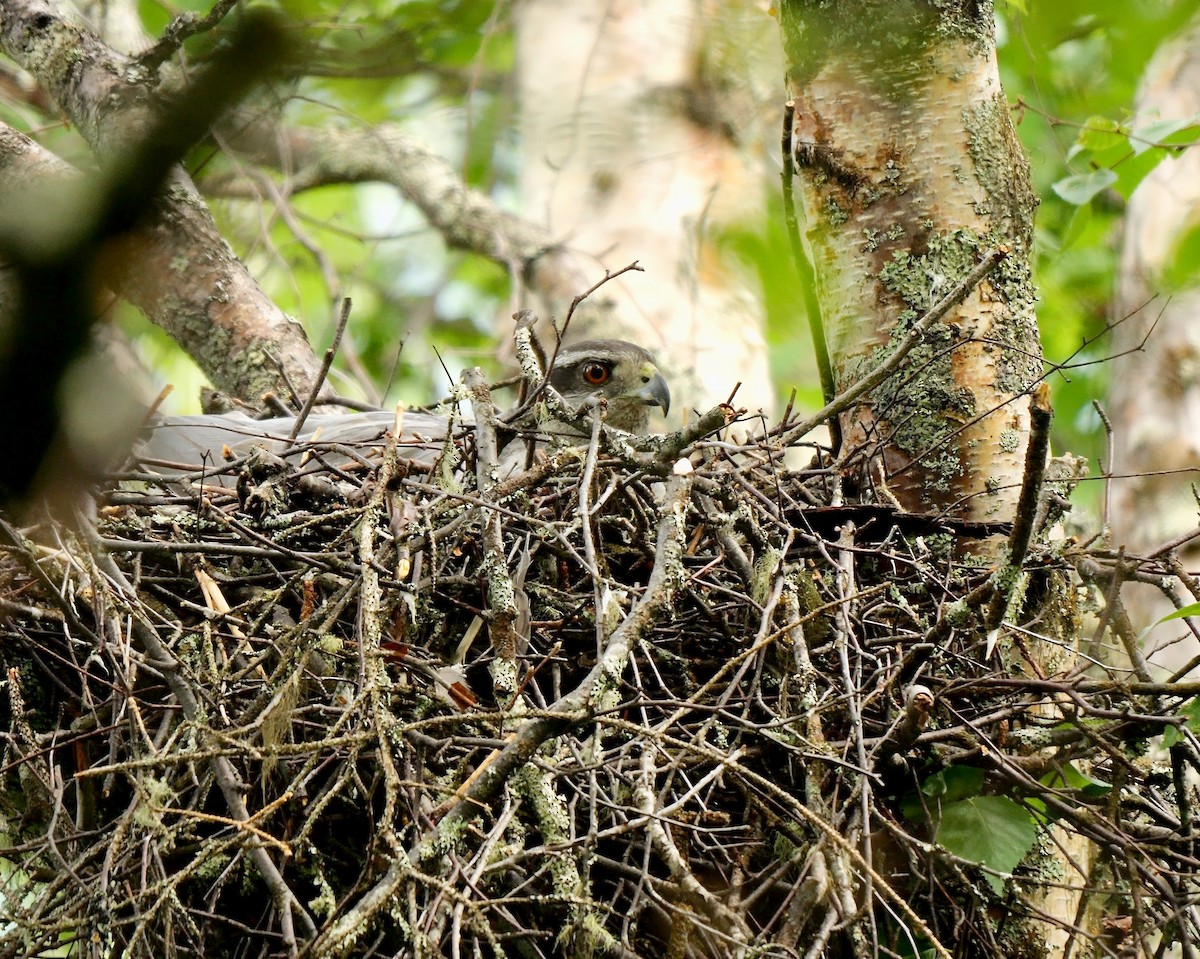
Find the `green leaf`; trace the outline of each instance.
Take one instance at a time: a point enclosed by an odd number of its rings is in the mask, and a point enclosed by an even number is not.
[[[1177,291],[1196,286],[1200,279],[1200,223],[1193,223],[1182,231],[1174,240],[1170,256],[1161,278],[1164,287],[1169,291]]]
[[[1093,116],[1088,119],[1080,131],[1077,142],[1080,147],[1095,152],[1116,148],[1125,148],[1128,144],[1128,133],[1121,124],[1114,120],[1101,116]]]
[[[1071,204],[1080,205],[1084,204],[1117,181],[1118,175],[1111,170],[1102,169],[1083,174],[1073,174],[1059,180],[1053,184],[1052,189],[1061,198]]]
[[[983,785],[984,775],[983,770],[969,766],[955,765],[947,768],[929,777],[922,786],[922,792],[928,797],[937,799],[943,803],[954,802],[969,797],[978,795]]]
[[[1178,713],[1185,718],[1185,726],[1194,733],[1200,733],[1200,696],[1189,701]],[[1174,726],[1168,726],[1164,731],[1163,738],[1164,746],[1168,748],[1182,741],[1184,737],[1179,728]]]
[[[914,939],[906,935],[900,942],[897,953],[901,959],[936,959],[938,952],[929,942],[927,938],[919,936]],[[914,946],[919,951],[914,951]]]
[[[1073,763],[1066,763],[1061,767],[1046,774],[1041,780],[1042,784],[1055,788],[1060,788],[1064,787],[1077,790],[1090,797],[1096,797],[1106,795],[1111,792],[1112,786],[1108,783],[1091,776],[1078,769]]]
[[[1154,625],[1159,625],[1168,621],[1187,617],[1200,615],[1200,601],[1183,607],[1159,619]]]
[[[1084,204],[1077,207],[1061,239],[1060,250],[1065,250],[1071,247],[1086,234],[1087,229],[1093,218],[1092,204]]]
[[[1037,828],[1029,811],[1008,798],[1000,796],[977,796],[944,806],[934,840],[949,852],[963,859],[986,866],[997,872],[1009,875],[1031,849],[1037,837]],[[1004,881],[1000,876],[984,871],[985,878],[997,894],[1002,894]]]
[[[1028,797],[1024,799],[1024,806],[1030,810],[1034,822],[1040,826],[1048,825],[1055,821],[1058,817],[1058,813],[1050,811],[1048,807],[1044,801],[1036,797]]]
[[[1187,118],[1179,118],[1159,121],[1140,128],[1130,137],[1129,142],[1135,153],[1141,153],[1152,148],[1170,145],[1179,145],[1193,141],[1200,137],[1200,126],[1196,126],[1200,120],[1200,116],[1193,115]]]
[[[1118,178],[1112,187],[1127,201],[1136,188],[1162,161],[1171,155],[1169,151],[1156,147],[1140,154],[1127,153],[1112,167]]]
[[[902,812],[907,819],[916,822],[924,821],[927,807],[934,821],[938,818],[942,805],[978,795],[983,785],[984,771],[968,766],[950,766],[926,778],[921,787],[921,793],[925,798],[924,802],[917,794],[911,794],[902,801]]]

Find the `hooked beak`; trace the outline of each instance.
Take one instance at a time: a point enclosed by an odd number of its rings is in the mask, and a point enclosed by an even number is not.
[[[659,406],[665,416],[669,411],[671,398],[669,389],[665,380],[656,368],[648,364],[644,368],[644,377],[649,376],[642,387],[635,395],[647,406]]]

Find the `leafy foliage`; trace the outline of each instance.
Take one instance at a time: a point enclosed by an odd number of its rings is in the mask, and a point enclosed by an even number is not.
[[[1136,83],[1152,53],[1200,7],[1196,0],[1099,1],[1092,3],[1005,3],[999,7],[999,57],[1006,90],[1016,107],[1042,205],[1038,218],[1036,278],[1041,292],[1041,324],[1047,361],[1068,366],[1054,381],[1059,447],[1097,456],[1102,435],[1090,401],[1103,395],[1106,369],[1090,363],[1106,354],[1103,332],[1109,316],[1121,201],[1169,147],[1194,140],[1195,131],[1132,116]],[[315,343],[326,343],[341,295],[355,299],[350,340],[374,389],[390,382],[399,344],[404,344],[391,395],[411,399],[441,392],[444,383],[431,347],[447,353],[449,369],[488,360],[509,293],[508,278],[494,266],[446,249],[410,208],[389,189],[367,185],[332,187],[292,195],[242,191],[217,204],[222,228],[252,263],[269,293],[306,324]],[[310,47],[307,74],[276,94],[285,119],[300,126],[398,124],[426,139],[459,166],[467,182],[504,201],[511,194],[517,165],[512,97],[506,80],[515,55],[505,7],[483,0],[332,4],[325,0],[287,0],[282,6]],[[773,368],[781,401],[796,387],[802,407],[819,404],[808,342],[795,334],[795,278],[776,207],[763,223],[746,223],[727,240],[731,263],[757,274],[766,310]],[[1182,284],[1196,271],[1199,245],[1191,235],[1182,239],[1170,280]],[[41,117],[26,103],[12,99],[0,105],[0,117],[24,130],[42,127]],[[191,168],[213,186],[226,168],[209,147],[197,153]],[[171,20],[163,6],[145,0],[139,8],[146,31],[157,36]],[[66,129],[47,140],[68,158],[84,163],[86,153]],[[189,39],[185,50],[199,60],[220,41],[221,30]],[[186,363],[166,375],[182,381],[174,402],[191,403],[196,375],[181,375]],[[779,194],[772,162],[762,187],[772,198]],[[206,0],[187,0],[178,9],[200,14],[210,7]],[[163,370],[164,352],[155,346],[152,367]],[[283,218],[281,202],[295,209]]]
[[[1037,838],[1037,827],[1027,811],[1014,801],[1004,796],[972,796],[943,807],[935,835],[936,841],[949,851],[967,860],[988,867],[983,875],[997,896],[1003,893],[1004,875],[1012,872],[1034,845]]]
[[[1110,307],[1116,273],[1120,218],[1124,201],[1137,181],[1168,153],[1165,145],[1189,141],[1187,130],[1151,126],[1153,119],[1133,117],[1136,89],[1144,68],[1161,43],[1183,27],[1200,6],[1193,0],[1153,0],[1137,4],[1101,0],[1088,4],[1035,2],[1002,10],[998,53],[1005,90],[1020,119],[1018,131],[1030,157],[1036,190],[1041,200],[1036,232],[1036,277],[1041,296],[1039,320],[1047,363],[1066,365],[1051,381],[1055,392],[1057,446],[1096,458],[1101,455],[1102,429],[1090,403],[1106,394],[1107,366],[1093,363],[1111,352],[1103,332],[1114,319]]]

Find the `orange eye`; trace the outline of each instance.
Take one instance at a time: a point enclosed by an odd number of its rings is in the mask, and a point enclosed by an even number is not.
[[[582,374],[585,381],[589,384],[595,386],[601,386],[608,382],[611,376],[611,369],[603,364],[596,362],[590,362],[585,365],[582,370]]]

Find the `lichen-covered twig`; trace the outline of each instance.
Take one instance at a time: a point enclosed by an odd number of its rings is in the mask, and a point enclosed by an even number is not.
[[[517,631],[519,616],[514,582],[507,566],[501,531],[501,517],[495,510],[487,509],[483,519],[484,564],[482,572],[487,583],[489,634],[497,656],[493,677],[498,697],[504,699],[515,694],[517,680],[515,659],[521,639]],[[499,455],[496,436],[496,414],[486,382],[481,371],[477,368],[466,374],[475,420],[476,452],[476,475],[478,488],[485,501],[490,498],[497,483]]]
[[[420,955],[505,951],[723,954],[743,947],[795,955],[932,948],[956,936],[982,959],[1002,959],[959,892],[1013,872],[932,842],[937,770],[974,769],[983,797],[1019,795],[1044,802],[1063,829],[1101,845],[1116,882],[1138,885],[1142,915],[1190,936],[1195,814],[1128,754],[1176,735],[1172,773],[1200,762],[1181,707],[1200,681],[1129,681],[1127,663],[1002,674],[980,654],[996,578],[956,551],[942,529],[853,503],[850,487],[827,468],[781,465],[777,443],[787,424],[749,438],[680,435],[688,460],[662,467],[669,445],[638,447],[585,410],[591,441],[496,482],[501,437],[485,384],[468,376],[477,422],[447,431],[441,464],[338,455],[315,439],[312,459],[260,475],[246,462],[243,494],[210,484],[201,496],[166,495],[146,468],[99,505],[96,562],[73,529],[52,521],[0,529],[0,580],[8,689],[11,780],[28,787],[4,857],[30,878],[8,907],[0,951],[47,951],[100,934],[131,955],[224,954],[243,945],[328,959],[365,950]],[[1037,588],[1005,606],[1021,655],[1066,643],[1081,583],[1107,602],[1109,623],[1124,640],[1137,632],[1118,602],[1124,583],[1177,581],[1172,556],[1128,556],[1105,545],[1067,541],[1018,561]],[[516,592],[516,658],[506,662],[481,628],[508,594],[506,580]],[[1019,882],[987,907],[1019,925],[1039,865],[1028,859]],[[449,698],[445,679],[472,681],[510,661],[520,681]],[[1087,795],[1046,775],[1066,762],[1096,778]],[[1093,891],[1100,887],[1080,872],[1053,881]],[[312,936],[287,891],[303,897]],[[270,482],[273,495],[251,500],[252,486]],[[1139,851],[1154,848],[1156,877]]]
[[[536,750],[551,737],[590,719],[619,681],[633,645],[644,637],[647,630],[668,603],[680,578],[680,563],[684,548],[685,520],[691,493],[692,479],[690,469],[684,469],[669,482],[660,516],[655,563],[644,593],[630,612],[608,639],[598,662],[575,688],[555,701],[542,713],[524,720],[504,748],[494,755],[466,793],[445,815],[434,832],[424,838],[413,856],[416,861],[423,862],[445,850],[467,821],[475,817],[494,796],[516,769],[532,758]]]
[[[204,725],[201,698],[185,678],[177,659],[162,641],[154,628],[137,609],[137,594],[122,572],[104,552],[97,551],[97,562],[108,578],[135,607],[130,622],[133,635],[145,651],[150,665],[161,674],[171,689],[185,717],[200,728]],[[298,945],[292,928],[293,918],[298,919],[305,934],[309,936],[315,935],[317,928],[311,916],[284,878],[265,848],[256,842],[250,842],[248,854],[270,892],[280,916],[285,942],[291,954],[298,954]],[[225,756],[217,755],[210,760],[213,775],[232,817],[239,822],[250,822],[252,818],[244,799],[244,786],[233,765]]]
[[[1022,575],[1021,570],[1035,530],[1035,522],[1046,468],[1053,411],[1050,405],[1048,384],[1043,382],[1034,389],[1030,404],[1031,422],[1022,482],[1010,537],[1008,562],[996,575],[997,588],[991,600],[983,623],[988,634],[985,658],[990,656],[996,640],[996,633],[1013,597],[1024,590],[1017,590],[1018,581]]]

